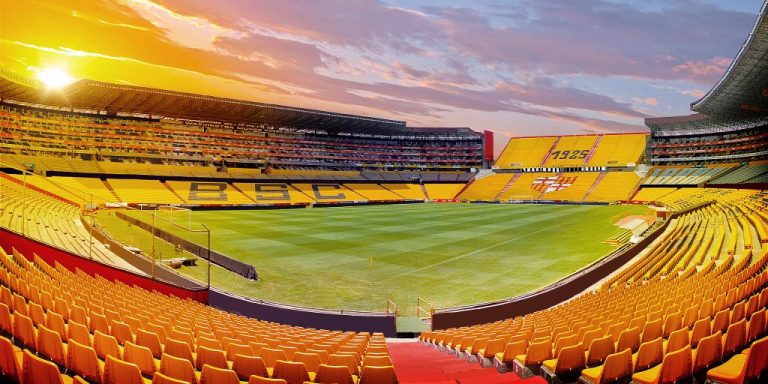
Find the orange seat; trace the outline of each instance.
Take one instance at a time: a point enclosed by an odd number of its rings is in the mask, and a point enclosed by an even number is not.
[[[586,360],[583,346],[580,344],[564,347],[556,359],[545,360],[542,364],[542,369],[548,377],[558,376],[562,378],[572,374],[575,372],[580,372],[585,365]]]
[[[286,353],[282,349],[266,348],[262,348],[261,352],[261,356],[265,364],[269,368],[273,368],[278,360],[288,360]]]
[[[210,365],[214,367],[220,368],[227,369],[229,368],[224,350],[211,349],[200,345],[197,349],[196,358],[196,365],[195,365],[198,369],[202,369],[203,365]]]
[[[190,346],[188,343],[171,338],[167,338],[164,347],[164,353],[180,358],[188,359],[191,363],[194,363],[194,357]]]
[[[372,366],[365,366],[362,370],[359,383],[362,384],[397,384],[398,382],[393,366],[376,367]]]
[[[295,352],[293,357],[293,361],[300,362],[304,363],[305,366],[309,372],[317,372],[318,368],[321,363],[320,356],[315,353],[299,352]]]
[[[345,354],[340,354],[332,354],[329,356],[328,365],[340,366],[344,366],[348,367],[353,375],[358,374],[358,363],[354,356]]]
[[[185,359],[175,357],[169,354],[163,354],[161,358],[159,372],[169,377],[189,383],[196,384],[197,382],[197,377],[192,363]]]
[[[752,314],[748,323],[747,341],[754,341],[762,335],[766,333],[767,323],[766,312],[766,308],[763,308],[758,311],[756,311]]]
[[[0,336],[0,373],[4,377],[11,379],[14,382],[19,382],[21,370],[20,359],[23,359],[23,352],[17,347],[13,346],[10,340],[4,337]]]
[[[594,384],[598,384],[622,381],[632,375],[632,350],[628,348],[620,352],[607,356],[603,365],[583,370],[581,374],[585,381]]]
[[[592,342],[589,348],[586,359],[586,366],[595,366],[601,364],[608,355],[615,353],[615,345],[612,336],[609,335],[604,337],[595,339]]]
[[[690,345],[689,338],[689,332],[687,328],[683,328],[672,332],[669,336],[669,339],[663,343],[665,353],[673,352],[686,346]]]
[[[711,333],[711,322],[709,318],[701,319],[695,322],[691,331],[690,332],[690,341],[692,348],[696,348],[701,339],[710,335]]]
[[[98,358],[94,349],[88,346],[81,344],[74,340],[70,340],[67,347],[67,368],[72,372],[80,375],[88,381],[96,382],[100,382],[102,375],[102,368]]]
[[[7,335],[12,335],[13,331],[12,317],[10,312],[10,308],[4,303],[0,303],[0,333],[3,333]]]
[[[758,378],[764,372],[768,369],[768,337],[765,337],[753,343],[747,354],[736,354],[723,364],[708,371],[706,379],[727,384],[739,384],[749,382]]]
[[[13,335],[15,340],[23,345],[36,351],[36,339],[37,333],[32,321],[31,318],[21,314],[14,314],[13,321]]]
[[[369,365],[376,366],[386,366],[393,365],[391,359],[388,355],[376,356],[366,355],[363,361],[363,366]]]
[[[255,356],[250,346],[246,344],[232,343],[228,343],[226,349],[227,359],[231,361],[236,354]]]
[[[125,342],[123,358],[126,361],[137,365],[142,373],[144,375],[152,377],[158,368],[156,364],[151,351],[145,347],[137,345],[131,342]]]
[[[746,318],[730,325],[727,332],[723,337],[723,358],[728,357],[736,352],[746,344]]]
[[[137,329],[135,336],[136,337],[135,344],[148,348],[152,353],[153,357],[159,358],[162,354],[162,345],[159,338],[157,334],[143,330],[144,329]]]
[[[637,352],[633,357],[634,372],[642,371],[647,369],[662,362],[663,356],[663,342],[661,336],[656,339],[642,344],[641,345]]]
[[[647,322],[644,327],[642,333],[641,342],[644,343],[655,339],[663,336],[662,327],[662,322],[661,318],[656,320]]]
[[[636,352],[639,348],[641,343],[640,334],[641,336],[641,329],[638,327],[634,327],[625,330],[621,332],[616,346],[616,351],[622,351],[627,348],[631,349],[632,352]]]
[[[70,321],[67,325],[67,341],[73,340],[83,345],[91,346],[92,344],[91,336],[86,326],[80,323],[74,321]]]
[[[143,379],[139,367],[135,364],[128,362],[122,361],[111,355],[108,355],[105,362],[103,380],[103,384],[143,384]]]
[[[28,350],[24,350],[22,370],[23,371],[21,383],[48,384],[63,384],[64,382],[62,376],[59,372],[58,366],[54,363],[35,356]]]
[[[39,354],[47,358],[62,367],[66,367],[66,355],[62,341],[58,333],[42,325],[38,325],[38,337],[37,342]]]
[[[356,381],[349,368],[345,366],[336,366],[321,364],[318,368],[314,381],[315,383],[332,384],[355,384]]]
[[[305,381],[310,381],[310,376],[306,367],[302,362],[291,362],[283,360],[277,360],[272,375],[273,378],[281,379],[285,380],[289,384],[301,384]]]
[[[205,363],[201,372],[199,384],[239,384],[240,382],[237,374],[233,370],[214,367]]]
[[[134,341],[133,335],[130,328],[127,323],[125,323],[118,321],[113,321],[111,324],[110,332],[113,337],[117,340],[120,345],[124,345],[126,341],[130,342]]]
[[[640,384],[671,383],[677,383],[692,375],[692,364],[691,349],[689,345],[683,348],[667,354],[664,358],[661,364],[647,370],[633,374],[632,377],[633,382]]]
[[[269,376],[267,368],[262,358],[257,356],[235,355],[232,361],[232,368],[241,380],[246,380],[253,375],[265,377]]]
[[[722,335],[719,331],[714,334],[701,339],[694,354],[693,361],[693,372],[696,373],[709,368],[721,360],[722,356]]]
[[[102,332],[98,330],[94,332],[93,337],[94,342],[93,347],[97,354],[100,359],[106,360],[106,357],[110,355],[118,359],[122,358],[121,351],[117,339],[110,335],[102,333]]]
[[[170,377],[159,372],[155,372],[152,377],[152,384],[189,384],[188,382]]]
[[[249,384],[288,384],[286,380],[280,379],[273,379],[265,377],[253,375],[249,378],[248,383]]]
[[[28,310],[29,316],[32,320],[34,325],[36,326],[39,324],[45,324],[45,313],[43,307],[36,303],[31,301],[28,305]]]

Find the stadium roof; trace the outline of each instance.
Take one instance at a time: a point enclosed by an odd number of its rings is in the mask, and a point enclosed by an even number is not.
[[[692,103],[690,108],[694,111],[716,117],[726,116],[743,117],[768,116],[768,20],[766,20],[766,10],[768,2],[764,2],[752,31],[728,69],[722,77],[708,93],[699,100]]]
[[[35,106],[100,113],[151,117],[253,124],[266,124],[278,127],[288,127],[298,129],[321,130],[331,134],[344,133],[356,133],[392,136],[422,134],[436,134],[434,130],[409,127],[402,121],[391,120],[240,100],[142,87],[115,84],[89,80],[81,80],[58,90],[45,90],[37,81],[21,77],[5,71],[0,71],[0,98],[5,101],[13,101]],[[481,134],[466,128],[439,130],[444,134],[454,134],[464,136]]]
[[[768,2],[764,2],[753,29],[728,69],[718,82],[700,99],[691,104],[691,110],[699,113],[690,115],[654,118],[645,118],[645,123],[651,130],[655,136],[668,136],[710,134],[749,129],[768,125],[768,21],[766,17]]]

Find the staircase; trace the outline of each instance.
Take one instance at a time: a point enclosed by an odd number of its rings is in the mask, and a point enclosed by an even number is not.
[[[556,148],[561,138],[561,136],[557,136],[553,144],[548,151],[544,158],[544,159],[537,165],[542,166],[546,163],[554,149]]]
[[[521,177],[522,173],[516,173],[502,189],[495,197],[494,199],[496,200],[500,200],[500,197],[503,196],[516,180]]]
[[[583,165],[587,165],[591,160],[594,154],[596,149],[601,141],[601,140],[603,136],[604,135],[600,134],[595,141],[595,142],[590,150],[589,154],[586,157],[583,163]]]
[[[430,198],[426,188],[424,184],[422,183],[420,186],[425,197],[426,202],[427,201],[431,201],[431,198]]]
[[[115,198],[116,200],[114,201],[118,202],[122,202],[124,200],[121,200],[120,196],[117,195],[116,191],[115,191],[107,180],[102,180],[104,184],[109,191]]]
[[[581,200],[582,201],[586,201],[586,199],[597,187],[602,180],[606,177],[607,173],[608,172],[601,172],[598,176],[593,184],[590,188],[585,194]]]

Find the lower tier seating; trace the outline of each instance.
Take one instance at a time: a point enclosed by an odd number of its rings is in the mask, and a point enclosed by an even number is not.
[[[212,308],[195,301],[181,299],[87,274],[79,270],[71,271],[58,264],[50,265],[37,256],[32,262],[20,254],[8,255],[0,249],[0,380],[28,383],[69,383],[73,382],[142,384],[147,383],[319,383],[382,383],[393,384],[397,382],[383,335],[310,329],[283,325],[244,317]]]

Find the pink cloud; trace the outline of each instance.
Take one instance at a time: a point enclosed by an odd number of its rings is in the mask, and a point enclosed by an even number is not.
[[[712,83],[718,80],[720,77],[726,70],[732,61],[731,58],[721,56],[719,57],[715,57],[708,60],[701,60],[689,61],[673,66],[671,71],[678,73],[684,74],[691,78],[703,83]]]

